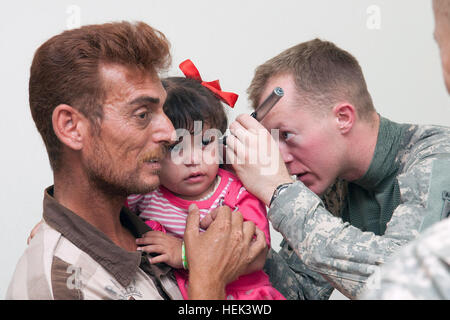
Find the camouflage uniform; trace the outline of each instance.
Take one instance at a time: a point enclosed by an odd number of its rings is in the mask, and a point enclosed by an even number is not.
[[[397,253],[383,266],[368,279],[372,286],[367,286],[367,291],[362,295],[361,299],[441,299],[450,300],[450,219],[446,218],[444,221],[437,223],[431,227],[418,238],[403,248]]]
[[[417,237],[424,229],[447,216],[449,211],[449,199],[444,196],[446,191],[450,191],[450,128],[435,126],[396,124],[381,117],[380,128],[374,158],[377,152],[380,138],[384,130],[382,125],[387,123],[402,130],[400,135],[393,135],[390,145],[383,149],[388,153],[395,149],[395,153],[391,158],[396,167],[392,177],[392,194],[397,193],[395,203],[385,222],[380,216],[380,227],[378,232],[353,226],[351,221],[343,221],[343,213],[349,205],[350,191],[354,189],[353,182],[339,181],[326,192],[321,199],[298,180],[290,186],[271,204],[268,216],[275,230],[279,231],[284,238],[280,252],[270,252],[265,268],[271,279],[274,286],[288,299],[328,299],[334,287],[350,298],[355,298],[360,294],[368,279],[388,257],[400,247]],[[360,212],[360,217],[364,218],[365,212]],[[380,169],[389,165],[385,163]],[[377,173],[371,172],[375,178]]]

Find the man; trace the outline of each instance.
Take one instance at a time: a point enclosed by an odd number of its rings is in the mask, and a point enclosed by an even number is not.
[[[450,299],[450,218],[435,224],[417,239],[403,248],[384,266],[371,276],[371,282],[376,285],[372,288],[368,287],[361,297],[363,299]],[[435,20],[435,27],[434,36],[439,46],[445,84],[450,94],[450,0],[433,0],[433,8]],[[450,193],[447,192],[445,205],[450,209]]]
[[[378,115],[374,107],[359,64],[352,55],[329,42],[316,39],[295,46],[286,50],[257,68],[248,92],[255,108],[278,86],[284,89],[284,96],[260,123],[248,115],[240,115],[230,127],[231,135],[227,138],[228,154],[233,158],[241,159],[232,165],[247,189],[271,207],[268,214],[274,228],[285,237],[279,255],[272,251],[265,267],[276,288],[289,299],[327,299],[334,287],[350,298],[355,298],[366,284],[369,276],[398,248],[417,237],[423,230],[448,214],[442,195],[450,187],[450,129],[445,127],[398,124]],[[261,158],[268,148],[260,151],[261,140],[271,144],[275,143],[268,130],[279,140],[279,152],[270,153],[271,165],[278,170],[269,170]],[[261,156],[252,162],[246,161],[246,154]]]
[[[141,22],[134,24],[123,22],[87,26],[65,32],[50,39],[37,50],[31,67],[29,87],[30,106],[33,118],[46,146],[54,176],[54,185],[44,191],[44,222],[40,227],[18,264],[7,293],[7,299],[180,299],[181,295],[168,265],[150,263],[146,254],[137,250],[136,239],[150,230],[139,218],[123,207],[127,195],[134,193],[147,193],[158,186],[160,163],[169,145],[173,143],[174,129],[162,108],[166,95],[157,73],[170,64],[169,44],[163,34]],[[251,223],[243,223],[241,214],[231,214],[229,208],[219,208],[216,219],[205,233],[199,234],[199,209],[193,206],[188,217],[185,240],[187,258],[190,269],[190,283],[189,294],[192,299],[225,299],[225,284],[238,277],[264,246],[264,239]],[[256,231],[256,243],[252,238]]]
[[[438,45],[440,52],[444,81],[448,92],[450,93],[450,2],[447,0],[433,0],[433,9],[435,21],[434,37]]]

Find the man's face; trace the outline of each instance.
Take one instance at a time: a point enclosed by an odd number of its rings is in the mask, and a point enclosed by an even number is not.
[[[104,65],[101,69],[104,86],[107,92],[103,107],[104,116],[100,124],[100,129],[98,134],[94,132],[83,150],[83,164],[89,176],[91,182],[106,193],[125,196],[132,193],[146,193],[156,188],[160,183],[159,179],[160,163],[164,157],[167,144],[173,142],[174,129],[171,122],[164,113],[162,107],[166,97],[166,93],[157,75],[146,74],[117,65]]]
[[[439,12],[437,7],[434,5],[435,26],[434,33],[434,37],[439,47],[443,71],[444,78],[447,90],[450,94],[450,26],[449,17],[443,12]]]
[[[295,86],[294,80],[291,75],[281,75],[269,79],[261,98],[260,104],[266,98],[275,87],[280,86],[284,91],[284,96],[266,116],[261,122],[268,131],[279,129],[279,145],[281,154],[290,174],[294,175],[316,194],[320,195],[331,185],[338,176],[341,166],[342,148],[339,148],[339,134],[337,129],[337,123],[330,110],[329,114],[322,117],[301,105]]]

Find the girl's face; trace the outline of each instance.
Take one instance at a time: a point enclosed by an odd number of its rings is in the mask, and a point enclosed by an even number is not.
[[[167,154],[165,158],[161,163],[162,166],[160,174],[161,184],[177,196],[183,199],[190,200],[198,200],[208,195],[214,188],[214,184],[219,166],[219,150],[218,135],[211,135],[209,130],[203,130],[197,134],[190,134],[186,130],[177,144]]]

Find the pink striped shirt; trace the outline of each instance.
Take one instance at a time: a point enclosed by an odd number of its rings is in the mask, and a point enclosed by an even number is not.
[[[227,205],[233,209],[237,207],[243,216],[244,220],[249,220],[254,222],[265,234],[268,245],[270,245],[269,225],[266,216],[266,209],[264,204],[246,190],[236,176],[225,170],[219,169],[218,174],[221,179],[219,185],[211,197],[202,201],[194,201],[182,199],[172,194],[169,190],[162,186],[152,192],[141,195],[132,195],[127,198],[127,204],[130,209],[138,214],[143,220],[153,220],[159,222],[165,229],[167,233],[182,238],[184,234],[189,205],[194,202],[198,207],[200,211],[201,220],[214,209],[223,204]]]
[[[210,197],[201,201],[192,201],[181,199],[162,186],[150,193],[142,195],[133,195],[128,197],[127,204],[129,208],[139,214],[141,218],[151,221],[156,228],[165,227],[161,230],[169,234],[182,238],[184,234],[189,205],[194,202],[200,210],[201,219],[203,218],[219,205],[227,205],[233,209],[237,208],[245,220],[253,221],[265,234],[268,246],[270,247],[269,223],[266,217],[266,208],[264,204],[246,190],[236,176],[227,171],[219,169],[218,174],[221,179],[218,187]],[[227,285],[225,289],[228,299],[260,300],[265,299],[286,300],[271,284],[269,278],[261,269],[260,270],[249,274],[243,275],[233,282]],[[188,299],[188,273],[184,270],[177,270],[175,274],[179,287],[184,299]]]

